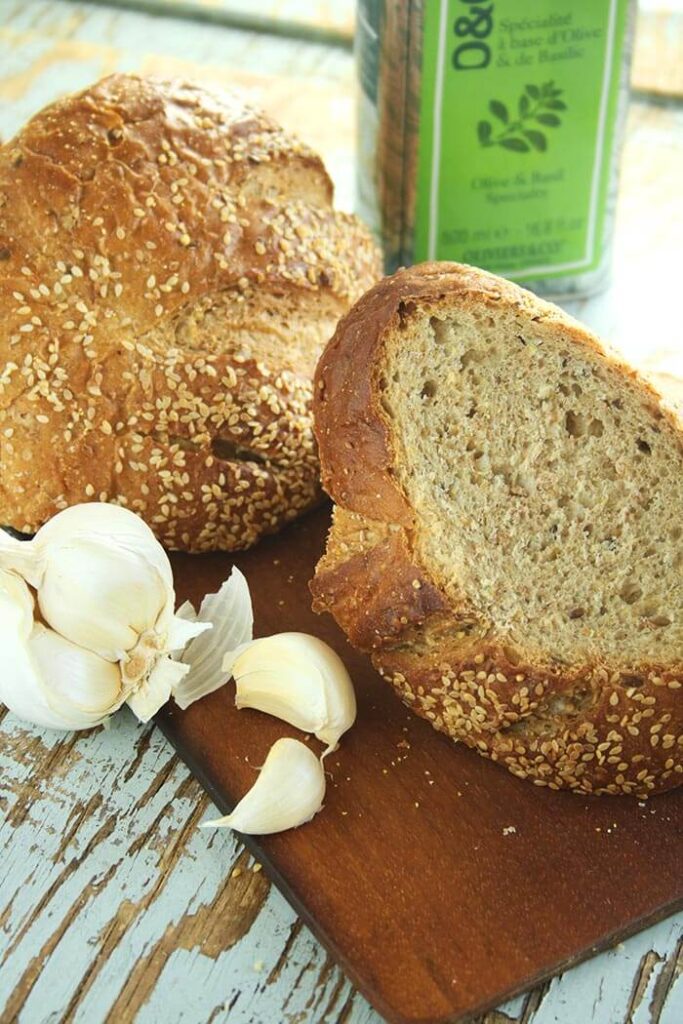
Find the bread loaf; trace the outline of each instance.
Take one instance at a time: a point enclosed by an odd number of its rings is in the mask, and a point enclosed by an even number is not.
[[[318,364],[314,414],[325,488],[336,504],[328,546],[312,584],[316,610],[333,613],[353,644],[365,651],[407,704],[436,727],[536,784],[588,793],[648,795],[683,781],[683,438],[680,419],[650,385],[559,309],[492,275],[456,264],[432,263],[402,271],[371,289],[341,322]]]
[[[0,149],[0,523],[30,533],[65,506],[90,499],[117,502],[144,516],[167,547],[190,550],[244,548],[320,499],[311,410],[311,378],[318,355],[342,312],[379,276],[379,257],[367,231],[354,217],[333,211],[331,183],[320,158],[265,117],[229,94],[191,84],[117,75],[43,110]]]

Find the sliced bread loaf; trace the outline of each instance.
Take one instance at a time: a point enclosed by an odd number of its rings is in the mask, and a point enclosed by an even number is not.
[[[493,275],[455,264],[431,263],[400,272],[369,291],[340,323],[318,366],[314,409],[324,485],[336,504],[328,546],[312,584],[315,610],[332,612],[354,645],[371,653],[375,665],[413,709],[443,731],[538,784],[589,792],[647,795],[683,782],[683,434],[680,421],[654,388],[563,312]]]

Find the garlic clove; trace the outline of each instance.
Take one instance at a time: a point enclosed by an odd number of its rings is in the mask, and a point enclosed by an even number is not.
[[[87,728],[98,723],[98,719],[92,720],[78,712],[71,713],[68,706],[59,709],[52,706],[48,699],[48,693],[44,684],[38,675],[25,647],[20,645],[13,649],[5,646],[3,653],[3,671],[0,680],[0,700],[12,712],[24,721],[45,728],[66,730]]]
[[[322,763],[303,742],[289,738],[282,738],[272,746],[254,784],[230,814],[218,819],[202,823],[201,827],[229,827],[244,834],[259,835],[271,834],[297,827],[311,820],[322,807],[326,785]]]
[[[119,668],[72,644],[40,623],[33,623],[33,598],[25,582],[14,574],[0,570],[0,641],[3,653],[2,670],[0,674],[0,700],[22,719],[44,727],[69,730],[89,728],[102,723],[124,700]]]
[[[49,551],[63,544],[73,542],[75,538],[88,537],[102,541],[111,548],[120,545],[129,550],[136,550],[147,555],[159,572],[167,586],[173,588],[173,578],[169,560],[150,528],[141,517],[123,507],[107,503],[92,502],[71,506],[58,513],[42,526],[31,540],[25,541],[18,540],[5,531],[0,531],[0,567],[18,572],[36,590],[40,587]]]
[[[303,633],[289,632],[259,639],[227,654],[223,662],[223,669],[232,674],[236,684],[236,704],[238,708],[248,707],[271,714],[302,730],[312,733],[327,746],[326,754],[335,749],[341,736],[354,723],[357,711],[354,689],[349,675],[341,659],[329,646],[316,637]]]
[[[14,713],[21,718],[42,726],[53,728],[63,728],[62,719],[52,709],[47,700],[47,696],[32,664],[26,648],[26,643],[33,627],[33,598],[25,581],[12,573],[0,569],[0,643],[2,647],[2,669],[0,673],[0,700]]]
[[[136,646],[142,634],[153,629],[166,604],[167,592],[164,580],[154,565],[143,555],[99,538],[74,537],[71,543],[59,543],[49,551],[38,595],[38,601],[42,614],[51,627],[70,640],[110,661],[120,660]]]
[[[143,550],[154,563],[167,584],[173,585],[172,572],[168,558],[151,529],[140,516],[123,507],[108,503],[92,502],[71,506],[56,514],[38,530],[31,543],[44,552],[48,547],[73,541],[74,537],[86,536],[96,538],[134,550]]]
[[[16,573],[34,587],[42,574],[42,562],[38,551],[32,541],[20,540],[12,536],[6,529],[0,528],[0,570]]]
[[[28,637],[33,626],[34,606],[34,598],[24,579],[15,573],[0,568],[0,631],[8,632],[24,639]]]
[[[244,575],[235,567],[217,593],[207,595],[203,600],[197,616],[192,606],[188,601],[176,612],[176,619],[193,618],[212,629],[210,633],[201,635],[191,641],[179,657],[189,669],[173,690],[174,699],[181,709],[185,709],[197,700],[223,686],[229,677],[223,667],[223,651],[238,647],[251,640],[253,635],[253,611],[248,585]]]
[[[40,623],[35,623],[27,644],[28,653],[46,687],[49,704],[56,710],[68,706],[96,719],[95,724],[118,708],[123,703],[124,697],[120,670],[118,666],[77,645]]]

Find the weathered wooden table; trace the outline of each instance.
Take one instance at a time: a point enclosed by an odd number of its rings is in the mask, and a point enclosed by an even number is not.
[[[197,823],[212,813],[208,801],[156,729],[140,727],[127,712],[117,716],[108,730],[68,736],[26,728],[0,707],[0,1021],[41,1022],[227,1022],[239,1024],[379,1024],[380,1018],[360,997],[230,833],[197,831]],[[253,18],[253,5],[233,0],[165,0],[173,15],[159,15],[163,0],[148,0],[157,14],[134,13],[129,2],[118,7],[57,0],[0,0],[0,137],[7,138],[34,111],[58,95],[117,69],[192,75],[239,85],[322,151],[335,178],[341,206],[353,204],[352,58],[345,44],[353,16],[350,2],[300,4],[292,0],[259,4],[259,17],[279,14],[294,32],[301,16],[319,21],[307,41],[274,31],[257,33],[220,24],[227,17]],[[606,295],[572,308],[644,365],[683,375],[683,331],[680,313],[683,147],[680,19],[665,12],[646,18],[641,25],[636,74],[637,91],[630,112],[618,221],[614,287]],[[485,1017],[486,1024],[647,1024],[678,1024],[683,1018],[683,916],[671,918]],[[194,4],[203,9],[204,21],[180,20]]]

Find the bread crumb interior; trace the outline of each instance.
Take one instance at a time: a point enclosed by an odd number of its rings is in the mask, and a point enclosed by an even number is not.
[[[450,315],[413,311],[387,339],[381,397],[397,450],[395,463],[399,482],[417,513],[417,552],[450,597],[465,594],[503,634],[560,662],[575,663],[593,658],[626,667],[642,662],[678,660],[683,640],[683,453],[673,426],[639,388],[589,348],[558,335],[557,329],[509,310],[498,310],[495,317],[464,310]]]

